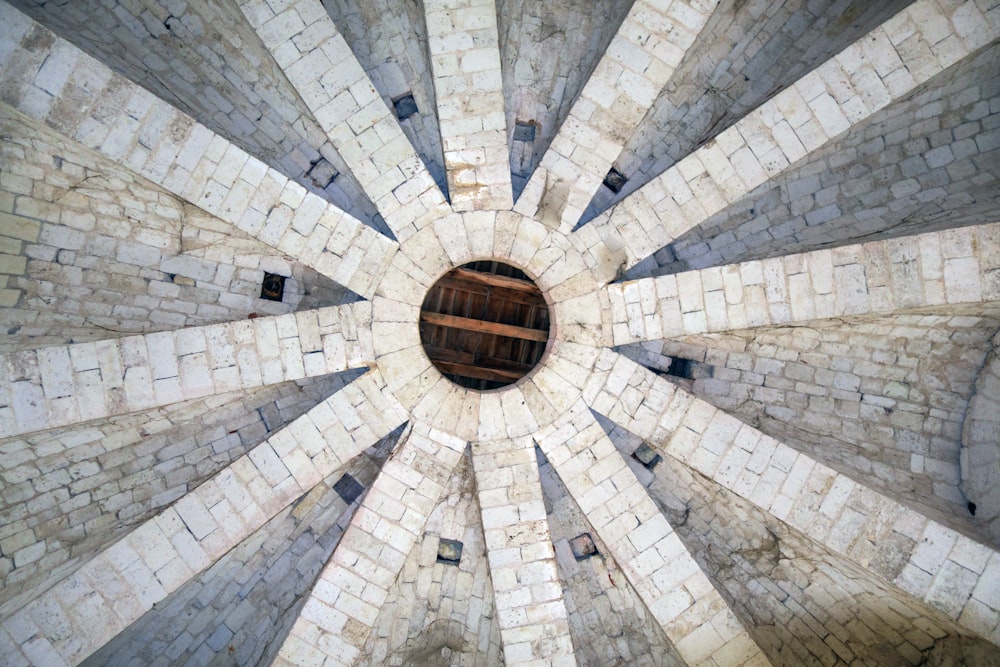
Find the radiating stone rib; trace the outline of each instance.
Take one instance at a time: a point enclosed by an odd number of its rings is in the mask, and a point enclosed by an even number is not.
[[[650,445],[684,463],[810,537],[940,611],[965,628],[1000,646],[1000,551],[977,542],[919,514],[739,421],[623,356],[607,351],[604,366],[611,368],[603,378],[595,375],[588,391],[593,408],[626,429],[645,439]]]
[[[330,561],[319,576],[299,616],[282,646],[273,665],[354,665],[377,618],[379,608],[387,598],[408,554],[416,541],[467,445],[464,440],[417,423],[398,446],[399,450],[388,460],[359,507]]]
[[[0,43],[0,60],[18,64],[4,70],[0,101],[119,163],[160,186],[361,295],[369,296],[374,287],[373,279],[392,256],[396,244],[247,153],[60,38],[53,36],[50,47],[40,47],[30,36],[47,30],[5,3],[0,6],[0,23],[7,29]],[[79,105],[78,98],[84,98],[91,107],[71,120],[54,111],[62,104]]]
[[[609,249],[618,255],[626,270],[672,241],[845,132],[983,46],[1000,36],[1000,9],[995,7],[984,14],[973,0],[941,7],[936,0],[919,0],[793,84],[626,199],[579,232],[598,255]]]
[[[661,338],[843,316],[885,313],[936,306],[983,303],[1000,300],[1000,286],[995,277],[1000,265],[1000,223],[983,225],[779,257],[607,285],[611,305],[610,314],[614,345]]]
[[[0,356],[0,437],[8,437],[176,403],[193,398],[359,368],[374,360],[371,337],[371,303],[363,302],[250,320],[17,352]]]
[[[548,524],[533,441],[529,436],[515,439],[472,443],[473,462],[498,616],[503,644],[505,664],[576,664],[561,583],[558,576],[554,550]]]
[[[240,8],[317,121],[398,239],[403,241],[436,217],[447,203],[434,180],[319,0],[294,0],[280,4],[278,12],[265,0],[240,0]]]
[[[589,521],[678,652],[690,664],[747,665],[766,665],[770,663],[685,547],[582,400],[537,434],[537,442]]]
[[[424,7],[439,123],[452,208],[456,210],[508,210],[513,204],[495,0],[463,0],[459,2],[440,0],[426,0]]]
[[[694,42],[717,4],[717,0],[678,0],[666,3],[637,0],[632,7],[518,200],[515,210],[567,232],[577,223],[633,132],[648,112]]]
[[[373,371],[320,404],[165,510],[140,526],[37,599],[0,623],[0,648],[11,665],[75,665],[265,523],[301,495],[406,420],[406,414],[394,400],[384,393],[381,378]]]

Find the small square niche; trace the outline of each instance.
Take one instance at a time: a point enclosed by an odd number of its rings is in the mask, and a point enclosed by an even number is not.
[[[348,474],[344,474],[334,485],[334,489],[345,503],[350,504],[354,502],[364,491],[364,487],[354,478]]]
[[[586,559],[598,554],[595,542],[589,533],[584,533],[568,541],[574,557],[578,561]]]
[[[514,130],[513,141],[532,142],[535,140],[536,126],[534,123],[530,122],[516,121]]]
[[[642,443],[632,454],[632,458],[640,462],[645,467],[650,470],[651,470],[662,460],[660,455],[659,455],[650,447],[646,443]]]
[[[260,298],[279,302],[283,301],[283,296],[285,285],[286,277],[265,272],[262,282],[262,286]]]
[[[435,562],[453,565],[458,565],[461,558],[463,547],[463,543],[455,540],[441,538],[439,542],[437,557]]]
[[[418,108],[413,97],[412,93],[408,93],[393,99],[394,110],[399,120],[404,120],[417,113]]]
[[[336,179],[339,174],[331,163],[324,158],[320,158],[311,165],[310,169],[306,174],[317,188],[325,189]]]
[[[620,192],[627,180],[625,176],[615,168],[611,168],[610,170],[603,180],[603,185],[616,194]]]

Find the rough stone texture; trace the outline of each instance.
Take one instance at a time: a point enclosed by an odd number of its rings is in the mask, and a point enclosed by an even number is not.
[[[123,338],[21,351],[0,357],[0,435],[7,437],[153,408],[204,396],[361,368],[374,359],[368,329],[371,319],[371,303],[360,302],[343,306]]]
[[[517,211],[533,216],[551,226],[569,230],[575,226],[633,130],[647,113],[694,43],[718,2],[701,0],[654,3],[644,0],[636,0],[581,92],[518,201]]]
[[[438,121],[438,115],[427,48],[426,26],[419,2],[398,3],[387,0],[368,0],[364,2],[349,0],[324,0],[323,4],[356,56],[387,107],[392,108],[393,101],[407,93],[412,93],[418,112],[400,122],[401,128],[416,150],[442,192],[448,192]]]
[[[503,645],[505,664],[510,665],[575,663],[575,653],[567,621],[567,612],[557,570],[551,535],[549,531],[533,441],[530,436],[490,442],[473,442],[472,456],[486,545],[490,553],[490,574],[496,596],[495,604]]]
[[[392,233],[401,241],[438,216],[436,209],[446,204],[444,197],[397,122],[395,115],[383,101],[331,18],[318,0],[299,0],[273,7],[263,0],[251,0],[239,6],[319,124],[358,179],[361,187],[379,211]]]
[[[85,341],[241,319],[251,314],[276,315],[302,309],[348,302],[356,298],[350,291],[240,232],[98,154],[64,138],[44,126],[2,106],[0,128],[6,137],[0,152],[6,162],[0,180],[0,265],[7,274],[4,294],[9,298],[0,314],[0,322],[7,334],[0,342],[0,351]],[[282,302],[260,299],[264,272],[288,276]],[[11,273],[10,264],[16,264],[17,274]]]
[[[1000,321],[995,316],[985,317],[924,314],[829,321],[804,322],[792,328],[768,328],[692,337],[623,350],[626,355],[656,370],[669,371],[670,356],[704,363],[703,376],[688,381],[664,375],[702,398],[781,441],[865,482],[892,498],[915,507],[951,527],[989,540],[988,514],[972,516],[960,486],[959,458],[966,407]]]
[[[1000,211],[1000,153],[996,138],[1000,129],[1000,77],[996,67],[1000,46],[992,44],[977,55],[946,70],[909,95],[877,113],[832,144],[804,158],[800,164],[752,192],[632,269],[628,275],[659,274],[765,257],[860,241],[895,237],[998,219]]]
[[[162,667],[179,664],[199,665],[212,664],[269,664],[320,569],[332,553],[360,500],[347,506],[332,487],[343,474],[349,474],[368,488],[398,439],[399,431],[388,435],[343,468],[333,473],[211,566],[167,598],[81,664],[97,667]]]
[[[508,131],[512,135],[510,160],[514,197],[518,196],[568,114],[579,93],[630,9],[634,0],[570,0],[556,5],[525,0],[501,0],[497,2]],[[514,133],[516,121],[533,124],[535,129],[532,141],[519,140]]]
[[[787,171],[789,167],[980,49],[1000,36],[1000,21],[993,6],[980,8],[972,1],[942,7],[934,0],[918,0],[757,108],[583,229],[588,243],[599,255],[601,245],[620,253],[624,271],[739,200],[755,188]]]
[[[822,664],[827,665],[945,665],[940,656],[947,655],[958,664],[993,664],[1000,656],[995,646],[967,632],[939,612],[932,611],[857,566],[773,518],[747,502],[668,457],[651,472],[632,462],[630,466],[677,528],[677,532],[696,559],[722,591],[774,665]],[[601,421],[622,453],[627,456],[642,440],[605,420]]]
[[[330,142],[236,7],[236,3],[199,0],[121,0],[109,4],[98,0],[46,2],[35,0],[19,0],[11,3],[73,44],[237,145],[312,191],[377,228],[385,229],[382,220]],[[315,185],[307,173],[321,157],[331,162],[340,175],[332,183]]]
[[[177,196],[287,254],[362,296],[372,290],[372,278],[392,253],[396,244],[224,138],[110,69],[4,3],[0,8],[6,34],[0,45],[0,55],[14,63],[0,77],[0,100],[156,183]]]
[[[12,665],[78,663],[266,523],[304,493],[406,421],[398,403],[383,393],[384,385],[376,372],[370,372],[308,411],[153,518],[148,520],[45,593],[0,622],[0,640],[7,646],[6,655]]]
[[[592,376],[592,391],[597,395],[593,408],[644,439],[664,455],[672,457],[802,533],[946,615],[966,629],[996,644],[1000,638],[1000,602],[995,583],[1000,567],[1000,551],[954,531],[787,446],[728,415],[622,356],[617,356],[604,377]]]
[[[245,393],[220,394],[155,410],[91,423],[81,427],[50,431],[0,443],[0,477],[3,481],[0,540],[0,569],[3,573],[0,610],[5,616],[93,557],[105,547],[194,488],[344,385],[354,373],[263,388]],[[35,560],[23,561],[30,551]]]
[[[537,436],[538,445],[632,585],[685,662],[699,664],[760,666],[768,664],[768,660],[680,541],[665,517],[630,470],[586,405],[581,400]]]
[[[403,232],[397,242],[365,225],[296,182],[302,172],[285,172],[91,58],[6,4],[0,4],[0,101],[49,129],[90,148],[134,179],[139,174],[181,202],[188,222],[180,235],[180,279],[214,294],[184,293],[194,304],[222,293],[246,296],[239,284],[220,282],[242,254],[284,256],[370,300],[371,371],[237,458],[69,574],[58,567],[48,576],[28,574],[45,544],[7,542],[24,577],[14,612],[0,616],[0,662],[45,664],[75,663],[184,586],[370,444],[407,419],[414,435],[439,431],[432,439],[412,439],[383,467],[308,600],[282,617],[297,628],[259,654],[266,662],[283,638],[298,637],[286,645],[285,657],[308,662],[323,653],[349,658],[339,641],[365,651],[369,634],[387,657],[441,660],[445,638],[463,636],[473,616],[395,641],[396,624],[378,618],[378,606],[390,596],[454,613],[460,596],[436,595],[427,602],[420,580],[439,568],[425,519],[438,508],[437,493],[447,486],[452,466],[434,462],[446,441],[459,461],[468,441],[493,443],[537,437],[587,522],[597,549],[608,550],[675,647],[690,663],[713,656],[716,667],[730,667],[747,657],[757,640],[765,650],[754,661],[763,663],[773,654],[779,664],[845,661],[832,638],[850,646],[851,661],[860,664],[917,662],[911,649],[927,650],[927,663],[991,662],[970,632],[1000,646],[1000,551],[880,491],[872,474],[834,470],[610,350],[616,336],[621,344],[646,339],[661,345],[665,336],[724,335],[839,316],[829,331],[851,331],[851,345],[884,351],[878,334],[857,333],[853,316],[883,312],[892,317],[920,315],[930,328],[957,327],[961,317],[998,320],[1000,263],[995,223],[604,286],[627,268],[830,143],[872,128],[861,122],[929,78],[928,90],[951,85],[935,74],[998,39],[1000,5],[995,0],[915,0],[902,20],[888,22],[738,120],[659,177],[614,206],[615,220],[599,217],[570,235],[508,210],[453,212],[420,159],[435,136],[417,137],[418,148],[405,147],[416,134],[439,134],[423,116],[401,128],[380,89],[365,72],[378,73],[389,80],[387,53],[403,54],[391,34],[407,44],[416,97],[427,86],[430,60],[420,39],[424,7],[405,0],[380,3],[352,30],[370,31],[361,41],[333,27],[355,13],[348,7],[333,21],[317,0],[243,0],[214,9],[239,22],[235,34],[261,40],[245,50],[264,57],[260,81],[278,81],[267,73],[277,62],[287,67],[274,100],[282,91],[302,96],[299,110],[318,106],[354,176],[373,191],[385,191],[385,208],[410,196],[417,203],[393,222]],[[416,323],[427,286],[455,264],[489,257],[523,267],[549,299],[555,324],[548,353],[523,383],[499,392],[468,392],[440,376],[423,355]],[[509,117],[530,124],[507,123],[515,164],[530,167],[539,158],[528,145],[559,133],[558,117],[579,100],[596,64],[631,7],[628,2],[503,3],[497,8],[504,96]],[[638,640],[626,646],[586,614],[618,596],[593,568],[602,562],[597,555],[574,564],[580,571],[561,580],[558,562],[553,567],[495,568],[512,554],[490,545],[522,541],[534,555],[552,561],[551,533],[535,529],[546,515],[536,509],[541,490],[526,503],[510,502],[524,484],[476,485],[477,508],[443,510],[466,518],[465,526],[489,523],[482,536],[493,577],[491,595],[498,621],[507,610],[521,610],[524,590],[506,589],[516,581],[573,605],[573,614],[564,614],[574,661],[615,662],[611,650],[642,652]],[[75,455],[95,451],[106,440],[118,451],[145,452],[140,429],[150,427],[147,439],[167,438],[172,407],[83,424],[71,417],[66,426],[4,451],[12,462],[0,475],[30,475],[14,484],[35,494],[33,463],[70,471]],[[914,430],[903,403],[947,412],[941,428],[951,433],[957,420],[959,386],[970,387],[971,352],[981,353],[974,339],[959,353],[961,335],[947,341],[962,361],[955,363],[957,378],[928,367],[930,379],[951,380],[941,406],[887,388],[898,371],[879,361],[879,374],[864,377],[897,404],[887,425]],[[711,26],[749,26],[742,34],[715,35],[691,51],[714,50],[688,62],[726,70],[720,59],[730,53],[746,53],[746,62],[768,72],[754,52],[801,48],[808,40],[755,42],[781,20],[754,30],[757,23],[735,24],[725,12],[743,6],[751,16],[760,0],[724,4]],[[0,240],[0,305],[22,298],[7,276],[23,277],[29,263],[20,257],[25,243],[40,244],[44,224],[76,229],[30,203],[22,216],[8,192],[1,212],[14,212],[13,233]],[[237,631],[227,602],[213,601],[211,623],[196,618],[188,626],[192,663],[208,658],[226,665],[237,632],[251,662],[263,644],[248,638],[267,612]],[[662,496],[640,480],[626,449],[619,452],[590,410],[598,410],[650,440],[660,475],[674,458],[695,472],[681,468]],[[988,156],[994,132],[990,113],[961,137],[953,132],[921,156],[929,170],[960,154],[968,139]],[[796,392],[826,388],[814,360],[755,350],[757,360],[783,362],[781,380],[794,380],[788,402],[800,405]],[[859,4],[808,2],[808,11],[826,7],[813,26],[827,26],[814,44],[817,59],[853,37],[839,11]],[[962,630],[929,647],[904,619],[945,615]],[[39,373],[48,375],[55,400],[67,388],[65,356],[42,349]],[[533,453],[494,451],[498,470],[518,471],[521,482],[538,472]],[[543,655],[546,642],[520,642],[488,629],[503,642],[508,663]],[[245,300],[233,300],[218,321],[232,328],[267,319],[248,319]],[[190,45],[164,34],[162,51],[188,50],[177,59],[188,61],[207,51],[197,38]],[[333,157],[311,164],[307,181],[338,183]],[[770,525],[793,563],[771,569],[768,558]],[[973,158],[971,174],[948,174],[976,194],[976,180],[996,172]],[[167,5],[178,16],[206,10],[204,0],[188,13],[184,0],[143,0],[129,8]],[[35,509],[59,522],[66,511],[12,499],[13,515]],[[161,47],[138,50],[126,35],[117,62],[134,61]],[[672,371],[711,381],[707,360]],[[111,0],[92,7],[96,27],[122,20],[99,15],[117,7]],[[138,180],[106,186],[92,178],[97,200],[108,190],[117,196]],[[768,10],[804,16],[802,1],[768,4]],[[36,160],[44,168],[38,201],[51,201],[44,176],[59,167],[41,164],[62,150]],[[331,122],[339,111],[354,113],[359,99],[372,114],[354,114],[346,127]],[[0,187],[25,185],[6,164],[0,164]],[[117,333],[81,344],[114,347],[129,339]],[[60,494],[59,473],[42,480],[38,493]],[[163,327],[171,336],[194,336],[200,330],[180,323]],[[198,439],[197,447],[228,443],[228,430]],[[454,575],[457,587],[462,567],[442,564],[442,584]],[[656,499],[682,498],[693,507],[686,523],[679,505]],[[177,415],[178,430],[187,420],[202,428],[208,417]],[[54,325],[67,303],[53,303],[46,315]],[[234,44],[220,39],[209,51],[228,55]],[[682,215],[669,206],[670,196],[687,197]],[[174,86],[172,69],[157,73],[165,89]],[[836,205],[851,210],[850,190],[841,190]],[[303,323],[320,313],[300,300]],[[212,395],[237,412],[236,396]],[[943,226],[958,224],[974,207],[966,207]],[[0,530],[25,531],[16,517]],[[531,125],[538,117],[556,119],[549,127]],[[885,615],[885,641],[873,614]],[[801,26],[785,24],[787,35],[801,34]],[[391,632],[377,635],[369,630],[383,623]],[[655,654],[656,633],[643,635]],[[364,41],[390,42],[382,52]],[[490,638],[486,658],[502,644]],[[272,62],[259,43],[275,47]],[[755,80],[740,92],[755,96]],[[811,595],[795,590],[823,584]],[[112,532],[120,519],[99,527]],[[918,349],[901,356],[910,364]],[[232,53],[235,68],[245,53]],[[684,529],[697,527],[697,535],[685,536]]]
[[[583,217],[584,222],[621,200],[765,101],[908,4],[909,0],[872,3],[855,0],[794,1],[777,3],[761,0],[746,2],[727,0],[720,2],[683,63],[615,160],[614,164],[629,180],[618,195],[605,187],[598,190]]]
[[[439,124],[448,176],[448,191],[453,210],[506,210],[513,206],[499,45],[495,2],[491,0],[469,0],[461,4],[450,0],[424,0],[425,15],[439,117]]]
[[[440,502],[430,514],[423,534],[414,545],[407,557],[393,591],[382,607],[378,619],[356,664],[395,667],[414,664],[436,664],[466,667],[490,667],[504,664],[485,543],[476,493],[475,481],[467,452],[447,483]],[[441,539],[453,539],[463,543],[461,559],[457,565],[437,563],[438,546]]]
[[[577,662],[586,667],[619,664],[648,666],[681,667],[686,664],[666,637],[655,618],[650,614],[599,536],[595,535],[591,526],[551,466],[540,452],[536,452],[539,456],[540,477],[560,578],[564,587],[564,594]],[[581,562],[574,557],[569,542],[582,533],[590,533],[599,553]]]
[[[466,443],[451,435],[417,424],[402,435],[398,453],[385,464],[345,532],[342,543],[322,571],[276,657],[274,665],[304,665],[317,663],[352,665],[359,658],[378,616],[406,561],[406,557],[417,542],[464,452]]]
[[[741,329],[756,326],[795,323],[836,317],[940,310],[947,305],[956,314],[978,314],[1000,296],[1000,223],[995,223],[816,251],[613,284],[607,288],[611,303],[610,318],[615,344]]]
[[[977,520],[989,522],[992,539],[1000,544],[1000,357],[997,352],[1000,347],[1000,331],[992,338],[992,348],[978,372],[974,392],[969,402],[963,425],[960,456],[961,480],[960,490],[972,505],[966,507],[971,513],[974,504]]]

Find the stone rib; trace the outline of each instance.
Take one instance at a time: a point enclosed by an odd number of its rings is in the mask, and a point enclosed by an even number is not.
[[[0,101],[115,161],[191,203],[361,295],[370,297],[375,277],[396,250],[396,244],[329,203],[123,77],[4,3],[0,8],[0,22],[6,30],[0,52],[0,59],[19,65],[5,69]],[[80,111],[70,119],[56,110],[69,106]],[[47,34],[51,40],[32,39],[37,34]]]
[[[321,3],[317,0],[295,0],[280,5],[280,11],[275,11],[266,0],[243,0],[240,8],[317,121],[398,239],[403,241],[438,216],[447,204],[435,182]]]
[[[632,342],[844,316],[885,313],[936,306],[982,303],[1000,300],[1000,285],[995,278],[1000,267],[1000,223],[977,226],[816,251],[613,284],[607,287],[614,344],[618,345]]]
[[[612,249],[627,269],[748,194],[751,190],[777,175],[911,91],[1000,36],[1000,10],[981,11],[973,0],[957,3],[919,0],[802,78],[602,215],[579,232],[598,258]]]
[[[377,620],[379,608],[388,597],[407,556],[420,535],[448,480],[466,448],[466,441],[417,423],[405,437],[397,453],[388,460],[359,507],[331,559],[320,575],[273,665],[353,665],[364,647],[368,635]]]
[[[162,406],[204,396],[359,368],[374,360],[370,330],[372,313],[370,301],[270,317],[85,343],[49,347],[0,356],[0,437],[8,437]]]
[[[576,664],[562,587],[556,567],[555,554],[549,530],[533,441],[529,436],[514,439],[472,443],[473,462],[498,616],[503,644],[505,664]]]
[[[519,198],[516,210],[567,232],[577,223],[633,132],[648,112],[694,42],[718,3],[713,0],[675,1],[669,4],[638,0],[631,9]]]
[[[770,663],[685,547],[583,401],[579,401],[551,426],[539,432],[537,439],[540,447],[589,521],[678,652],[689,664],[766,665]]]
[[[406,420],[405,412],[383,392],[383,383],[377,373],[369,373],[320,404],[156,516],[150,519],[38,598],[0,623],[0,647],[11,665],[75,665],[244,539],[299,497]]]
[[[465,0],[461,2],[428,0],[424,6],[439,122],[451,203],[454,210],[507,210],[513,205],[502,82],[496,8],[494,0]]]
[[[622,356],[607,351],[605,366],[611,368],[603,378],[597,376],[588,390],[593,408],[645,440],[658,451],[673,457],[832,550],[843,555],[993,643],[1000,645],[1000,551],[979,543],[919,514],[743,423]]]

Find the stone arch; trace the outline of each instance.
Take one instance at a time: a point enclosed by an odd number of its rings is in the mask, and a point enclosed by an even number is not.
[[[991,522],[993,537],[1000,537],[1000,353],[1000,330],[992,339],[992,350],[987,356],[976,380],[974,391],[969,403],[963,427],[960,457],[961,473],[961,489],[969,502],[969,510],[978,519]]]

